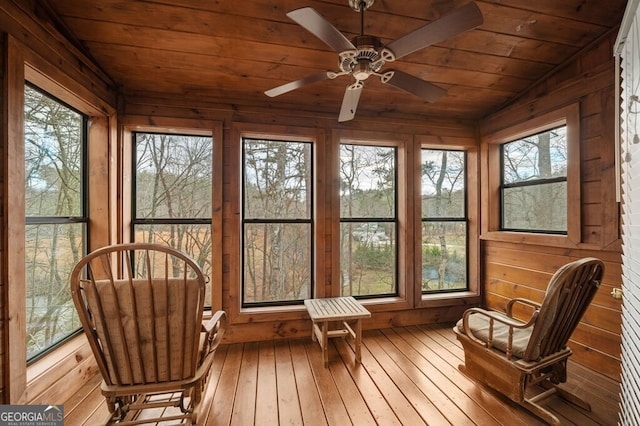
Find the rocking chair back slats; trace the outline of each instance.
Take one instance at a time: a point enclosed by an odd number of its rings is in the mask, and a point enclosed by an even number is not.
[[[551,323],[555,324],[541,340],[540,351],[540,356],[543,357],[559,351],[565,347],[570,337],[599,288],[603,270],[601,262],[590,259],[584,259],[575,263],[569,264],[568,268],[562,270],[558,277],[560,292],[557,298],[558,302],[556,313]]]
[[[104,380],[103,390],[111,409],[114,404],[125,404],[124,399],[116,401],[127,386],[136,388],[136,396],[146,385],[150,390],[171,388],[171,382],[177,383],[175,390],[179,391],[182,385],[195,386],[191,382],[197,375],[204,360],[210,365],[210,357],[224,331],[224,312],[216,313],[217,322],[213,330],[204,330],[203,316],[206,279],[198,265],[183,253],[168,247],[151,244],[122,244],[97,250],[80,261],[72,273],[71,284],[74,302]],[[202,331],[207,331],[207,339],[201,339]],[[204,340],[212,344],[206,348],[202,346]]]

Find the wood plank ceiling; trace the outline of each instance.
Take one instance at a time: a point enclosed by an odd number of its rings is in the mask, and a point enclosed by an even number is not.
[[[328,46],[286,16],[289,11],[307,6],[312,7],[350,39],[360,33],[360,15],[349,7],[348,0],[153,0],[146,1],[113,0],[48,0],[31,4],[53,15],[59,28],[96,61],[124,96],[153,95],[258,107],[292,109],[338,115],[345,87],[353,81],[349,75],[318,82],[275,98],[266,97],[264,90],[326,70],[338,71],[338,55]],[[356,116],[381,116],[414,118],[435,117],[462,119],[479,119],[507,104],[528,88],[607,32],[617,31],[627,0],[478,0],[477,4],[485,20],[481,26],[406,56],[390,65],[445,89],[448,93],[436,103],[428,103],[415,96],[382,83],[375,77],[366,80]],[[364,32],[378,37],[386,44],[468,2],[464,0],[377,0],[364,15]]]

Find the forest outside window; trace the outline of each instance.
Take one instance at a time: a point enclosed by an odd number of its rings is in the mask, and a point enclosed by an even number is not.
[[[506,143],[501,145],[501,230],[561,234],[567,234],[567,126],[562,125]]]
[[[397,147],[342,143],[340,147],[339,158],[340,200],[340,273],[341,295],[346,296],[367,297],[398,296],[397,263]]]
[[[242,188],[242,262],[243,266],[242,289],[242,307],[295,304],[300,303],[314,294],[313,289],[313,156],[312,143],[288,140],[277,140],[243,137],[242,144],[243,183]]]
[[[70,294],[68,278],[73,267],[86,252],[87,219],[86,169],[87,117],[42,91],[26,84],[25,89],[25,199],[26,229],[25,244],[27,361],[33,361],[78,331],[80,324]]]
[[[466,180],[466,155],[464,151],[433,149],[422,149],[421,174],[421,200],[422,222],[421,245],[422,269],[422,294],[431,293],[457,291],[464,291],[468,289],[468,230]]]
[[[212,265],[212,190],[213,140],[212,136],[142,132],[132,132],[134,148],[132,191],[132,240],[136,242],[155,243],[170,246],[186,253],[198,263],[206,276],[211,277]],[[211,285],[208,283],[206,301],[211,302]]]

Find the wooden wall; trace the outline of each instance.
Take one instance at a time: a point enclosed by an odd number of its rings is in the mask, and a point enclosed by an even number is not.
[[[4,244],[5,236],[5,226],[0,226],[0,240],[4,243],[0,245],[0,352],[0,359],[4,362],[0,362],[0,401],[5,402],[5,371],[6,349],[7,325],[6,304],[5,297],[7,284],[5,278],[3,258],[6,245]],[[6,76],[7,50],[7,36],[5,35],[1,38],[0,51],[0,99],[2,99],[2,112],[0,115],[0,125],[3,130],[0,137],[0,158],[6,158],[5,148],[7,136],[6,132],[8,116],[7,81]],[[6,205],[5,183],[5,161],[0,161],[0,206]],[[4,208],[0,208],[0,217],[4,223]]]
[[[559,266],[581,257],[594,256],[604,259],[606,266],[604,281],[594,301],[574,334],[570,345],[574,352],[573,359],[620,381],[621,300],[611,297],[612,288],[621,288],[621,254],[619,230],[619,208],[616,197],[614,130],[615,105],[614,90],[614,61],[612,55],[615,32],[597,42],[588,52],[576,57],[557,72],[542,81],[514,103],[483,120],[481,124],[482,142],[486,145],[491,136],[505,129],[571,104],[578,103],[580,112],[580,139],[581,233],[576,244],[557,244],[553,239],[530,241],[525,237],[508,238],[491,231],[488,225],[483,226],[481,253],[485,304],[490,307],[500,309],[505,306],[506,300],[517,295],[540,301],[550,276]],[[485,158],[482,164],[491,167],[496,167]],[[491,188],[482,187],[486,194]]]

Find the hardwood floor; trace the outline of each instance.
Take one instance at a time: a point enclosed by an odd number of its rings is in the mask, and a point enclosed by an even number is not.
[[[332,339],[329,354],[329,368],[324,368],[320,348],[311,339],[241,344],[226,346],[219,349],[208,385],[207,397],[211,402],[210,410],[201,417],[204,425],[283,425],[288,424],[323,425],[373,424],[388,425],[538,425],[543,423],[516,405],[463,375],[457,367],[463,360],[463,352],[449,325],[411,327],[363,332],[362,365],[354,367],[354,354],[346,340]],[[568,425],[616,425],[617,419],[619,384],[575,364],[570,364],[567,387],[592,403],[592,412],[587,412],[553,396],[546,404]]]
[[[451,329],[452,324],[389,329],[363,332],[362,364],[354,367],[354,355],[349,342],[343,339],[331,339],[329,351],[329,368],[324,368],[320,347],[309,339],[245,343],[221,346],[217,352],[205,395],[198,425],[384,425],[544,425],[541,421],[507,399],[480,385],[464,375],[457,368],[463,360],[463,351]],[[591,403],[593,411],[587,412],[552,396],[546,403],[566,425],[614,425],[618,424],[619,384],[570,361],[568,381],[565,386]],[[104,423],[106,408],[97,383],[88,386],[83,402],[76,402],[77,408],[70,410],[65,423],[71,425]]]

